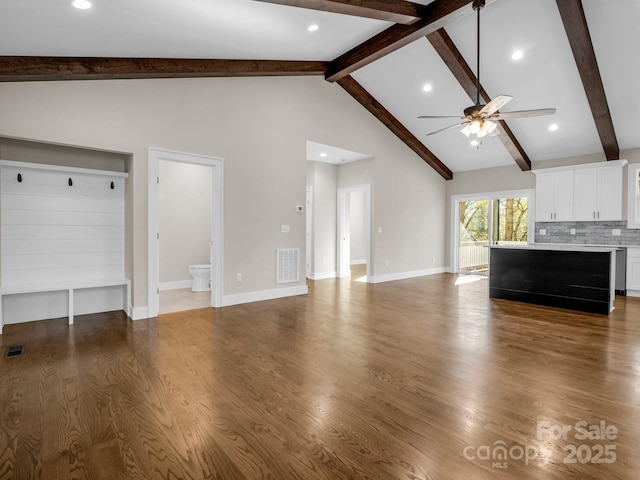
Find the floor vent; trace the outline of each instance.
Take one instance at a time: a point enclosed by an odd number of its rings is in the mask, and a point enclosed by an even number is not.
[[[277,275],[276,284],[296,282],[299,281],[299,248],[285,248],[283,249],[277,249]]]
[[[10,346],[7,347],[5,353],[5,357],[10,357],[22,355],[24,352],[25,347],[23,343],[22,345],[18,345]]]

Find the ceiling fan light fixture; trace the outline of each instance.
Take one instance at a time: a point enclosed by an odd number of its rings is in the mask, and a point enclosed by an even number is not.
[[[88,0],[75,0],[71,3],[75,8],[83,10],[89,9],[92,7],[92,3]]]
[[[470,129],[470,125],[469,123],[465,125],[465,126],[461,131],[466,137],[470,137],[471,134]]]
[[[469,123],[469,133],[475,135],[480,134],[478,133],[482,131],[482,125],[480,121],[479,120],[475,120]]]

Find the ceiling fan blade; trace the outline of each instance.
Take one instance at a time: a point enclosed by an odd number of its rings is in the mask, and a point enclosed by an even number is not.
[[[517,118],[522,118],[538,116],[542,116],[551,115],[556,112],[556,108],[545,108],[543,109],[525,110],[509,112],[501,112],[489,117],[491,121],[492,120],[501,120]]]
[[[486,117],[493,114],[505,105],[512,100],[513,97],[508,95],[499,95],[492,100],[480,110],[481,116]]]
[[[449,129],[457,127],[464,124],[466,124],[469,122],[461,122],[456,124],[448,126],[438,130],[431,132],[425,135],[428,136],[433,135]]]
[[[417,118],[426,119],[438,119],[453,118],[460,119],[465,118],[458,115],[450,116],[430,116],[424,115],[426,116],[420,116]]]

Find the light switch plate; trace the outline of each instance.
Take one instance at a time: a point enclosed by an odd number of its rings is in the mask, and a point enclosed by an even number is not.
[[[281,233],[289,233],[290,231],[290,226],[288,225],[281,225]]]
[[[620,236],[621,234],[621,229],[613,229],[612,231],[612,235],[615,236]]]
[[[540,229],[539,234],[542,235],[546,235],[546,229]]]

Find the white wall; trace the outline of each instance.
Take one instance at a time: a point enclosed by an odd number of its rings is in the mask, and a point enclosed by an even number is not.
[[[188,271],[189,265],[210,263],[210,252],[212,208],[212,167],[167,161],[159,161],[159,231],[160,235],[159,250],[159,278],[161,285],[172,282],[190,281],[191,277]]]
[[[376,157],[372,165],[374,226],[384,227],[384,234],[374,234],[372,250],[374,255],[372,268],[383,275],[445,266],[445,181],[336,84],[327,83],[322,77],[297,77],[293,78],[219,78],[1,83],[0,88],[0,135],[130,154],[127,198],[133,213],[128,221],[127,246],[132,252],[127,273],[133,278],[133,307],[144,308],[147,303],[147,215],[148,149],[152,147],[216,157],[224,159],[224,267],[223,288],[226,295],[275,289],[275,253],[277,247],[298,247],[305,252],[305,218],[295,212],[295,204],[304,204],[306,169],[305,153],[307,140],[370,153]],[[280,233],[281,224],[290,224],[291,233]],[[243,282],[236,282],[236,273],[243,273]],[[303,274],[299,285],[305,285]]]

